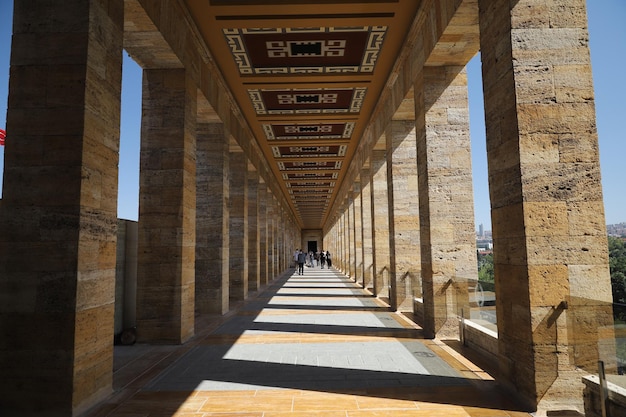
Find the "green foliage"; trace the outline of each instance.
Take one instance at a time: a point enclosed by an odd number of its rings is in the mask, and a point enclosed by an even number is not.
[[[488,282],[493,283],[495,280],[494,275],[494,271],[493,254],[480,254],[478,251],[477,255],[478,263],[478,277],[479,281]]]
[[[626,304],[626,246],[622,240],[618,238],[609,236],[608,238],[609,250],[609,263],[614,303]]]
[[[613,313],[616,324],[622,323],[626,323],[626,246],[623,240],[619,238],[608,236],[609,261],[612,291],[614,303],[613,306]],[[621,358],[626,358],[626,347],[623,343],[618,348],[618,356]]]

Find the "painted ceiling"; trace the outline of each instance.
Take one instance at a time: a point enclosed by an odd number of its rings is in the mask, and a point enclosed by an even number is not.
[[[416,14],[421,0],[186,0],[191,15],[277,179],[303,228],[314,229],[322,227],[360,138],[370,119],[378,98],[388,79],[395,60]]]

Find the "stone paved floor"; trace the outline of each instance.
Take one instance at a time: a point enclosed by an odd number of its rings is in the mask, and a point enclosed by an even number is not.
[[[147,346],[117,347],[114,381],[115,394],[87,415],[95,417],[166,416],[189,417],[225,416],[254,417],[310,416],[323,417],[425,416],[468,417],[513,417],[530,416],[501,390],[489,374],[441,341],[423,339],[420,328],[401,315],[390,311],[385,304],[370,295],[348,278],[334,270],[305,268],[305,275],[285,275],[229,315],[218,320],[198,320],[198,337],[183,346]]]

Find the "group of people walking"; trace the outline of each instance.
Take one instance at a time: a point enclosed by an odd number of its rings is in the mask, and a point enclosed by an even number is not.
[[[297,249],[294,253],[294,262],[296,266],[298,275],[303,275],[304,271],[304,265],[306,264],[307,267],[316,267],[319,265],[323,270],[326,265],[329,269],[332,265],[331,255],[329,251],[316,251],[318,252],[309,251],[308,253],[304,253],[301,249]]]

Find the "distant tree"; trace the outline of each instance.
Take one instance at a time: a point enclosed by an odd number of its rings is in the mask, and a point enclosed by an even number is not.
[[[495,279],[494,276],[494,271],[493,254],[485,254],[477,253],[478,261],[478,277],[479,281],[488,282],[493,283]]]
[[[613,293],[613,298],[615,303],[626,304],[626,246],[620,238],[609,236],[608,239],[609,259],[609,263],[612,289]]]

